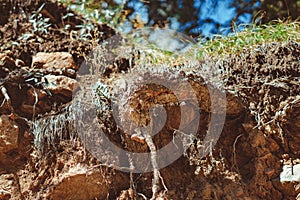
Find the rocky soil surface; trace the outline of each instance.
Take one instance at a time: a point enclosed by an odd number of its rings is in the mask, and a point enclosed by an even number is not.
[[[158,149],[171,142],[182,119],[183,127],[189,127],[197,116],[194,111],[199,110],[201,119],[195,137],[183,143],[185,150],[183,155],[170,165],[159,170],[160,178],[156,184],[155,199],[300,199],[300,44],[294,41],[264,44],[221,59],[213,58],[208,61],[202,61],[196,66],[200,69],[212,65],[216,66],[221,72],[220,77],[207,83],[202,76],[183,67],[169,66],[185,78],[191,86],[199,105],[195,105],[185,98],[185,112],[181,112],[177,97],[166,88],[150,84],[131,94],[130,87],[123,96],[132,95],[127,104],[133,109],[127,117],[140,125],[146,125],[155,119],[149,117],[149,110],[155,103],[164,105],[168,117],[162,131],[153,137],[153,143]],[[117,33],[107,25],[90,22],[57,3],[44,0],[38,1],[26,1],[16,0],[3,3],[0,8],[0,79],[0,200],[16,199],[88,199],[149,199],[153,196],[154,174],[150,172],[146,173],[130,173],[107,166],[101,162],[83,146],[82,141],[76,134],[72,122],[79,120],[71,116],[72,95],[82,87],[79,77],[85,74],[79,69],[84,59],[91,49]],[[151,147],[145,135],[129,135],[118,127],[112,119],[113,113],[109,110],[99,110],[97,118],[107,137],[118,146],[132,152],[151,152]],[[226,94],[226,112],[225,125],[217,143],[204,158],[199,157],[199,149],[205,146],[202,142],[209,128],[208,124],[212,113],[209,87]],[[114,59],[112,65],[105,66],[104,81],[116,93],[122,93],[122,88],[118,86],[118,80],[132,72],[139,74],[146,73],[141,64],[136,64],[139,58],[135,57],[131,60],[119,56]],[[123,107],[124,111],[118,113],[120,118],[131,108]],[[221,90],[218,85],[221,80],[223,86]],[[93,29],[84,28],[88,23]],[[125,157],[128,164],[131,157]],[[219,104],[220,111],[225,107]],[[183,93],[182,98],[190,95]],[[162,71],[170,70],[162,67]],[[51,19],[45,22],[44,18]]]

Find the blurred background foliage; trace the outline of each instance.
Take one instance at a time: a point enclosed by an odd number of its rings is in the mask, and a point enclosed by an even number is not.
[[[271,0],[150,0],[88,0],[80,1],[78,0],[60,0],[60,2],[66,3],[73,9],[83,12],[87,17],[91,17],[98,21],[108,23],[126,33],[134,29],[146,26],[161,27],[167,27],[195,37],[200,36],[208,37],[217,34],[224,35],[241,30],[246,26],[250,24],[264,24],[274,20],[281,19],[297,20],[300,13],[300,0],[279,0],[275,1]]]

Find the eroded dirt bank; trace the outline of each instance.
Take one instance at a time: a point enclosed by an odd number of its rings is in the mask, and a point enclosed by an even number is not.
[[[151,198],[153,190],[153,173],[131,174],[104,166],[85,149],[76,135],[70,122],[77,120],[69,116],[69,112],[73,91],[80,86],[75,78],[83,58],[94,46],[115,34],[114,30],[105,25],[99,25],[88,22],[78,15],[67,15],[70,11],[60,5],[46,1],[27,2],[13,1],[2,5],[0,12],[4,14],[0,22],[0,104],[0,199],[138,199]],[[183,143],[187,149],[184,155],[167,167],[160,170],[161,179],[158,184],[157,198],[166,199],[300,199],[300,194],[300,135],[300,44],[294,41],[287,41],[283,43],[271,43],[247,49],[237,55],[231,55],[220,60],[204,61],[197,67],[217,66],[222,72],[221,77],[226,95],[226,119],[222,133],[214,149],[206,157],[199,159],[199,153],[211,115],[209,92],[205,80],[198,74],[194,74],[182,67],[175,68],[192,86],[199,105],[195,105],[186,99],[186,113],[181,113],[179,104],[174,94],[165,88],[150,84],[131,96],[129,103],[135,109],[129,117],[138,124],[149,124],[149,108],[154,104],[163,104],[168,116],[163,130],[152,139],[158,149],[171,142],[182,116],[185,126],[191,125],[196,116],[194,110],[200,109],[200,122],[196,137]],[[120,129],[112,119],[112,113],[108,108],[107,112],[100,111],[98,118],[110,140],[126,150],[138,152],[149,152],[149,147],[144,137],[132,137]],[[104,81],[113,88],[123,72],[130,73],[129,66],[137,73],[145,74],[136,56],[130,61],[126,58],[117,57],[114,65],[106,66]],[[45,30],[41,27],[34,27],[28,18],[46,2],[40,13],[44,17],[50,18],[50,26]],[[94,30],[82,30],[82,24],[93,24]],[[215,89],[219,83],[212,80],[210,86]],[[83,31],[87,31],[85,36],[79,35]],[[70,29],[64,29],[68,23]],[[183,98],[189,94],[182,94]]]

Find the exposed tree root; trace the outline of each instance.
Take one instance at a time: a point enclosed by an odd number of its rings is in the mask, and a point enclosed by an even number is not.
[[[159,168],[157,161],[157,153],[156,148],[151,136],[148,131],[144,134],[144,135],[147,146],[148,145],[150,152],[151,163],[153,168],[153,172],[152,189],[152,195],[151,200],[155,200],[158,197],[160,188],[160,181],[161,179],[161,183],[164,188],[165,192],[169,191],[168,190],[166,186],[160,173]]]

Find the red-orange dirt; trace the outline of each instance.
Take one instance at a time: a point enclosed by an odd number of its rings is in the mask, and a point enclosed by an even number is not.
[[[0,200],[51,199],[55,200],[64,199],[150,199],[152,195],[153,173],[130,174],[104,165],[84,148],[79,138],[72,134],[68,110],[72,100],[72,93],[78,86],[76,71],[85,57],[95,45],[117,33],[107,25],[90,22],[57,3],[45,0],[35,1],[26,1],[16,0],[3,3],[0,8],[0,85]],[[183,143],[187,149],[184,155],[168,166],[160,170],[161,178],[159,182],[158,199],[281,199],[300,199],[300,44],[294,41],[259,45],[254,49],[248,49],[236,55],[231,55],[220,60],[212,59],[209,63],[215,63],[222,72],[222,81],[227,98],[226,118],[223,130],[215,147],[203,158],[199,158],[199,150],[207,130],[211,114],[209,95],[207,84],[201,76],[183,71],[182,74],[192,86],[200,105],[187,104],[189,113],[180,113],[178,101],[172,92],[156,85],[147,85],[132,95],[129,104],[135,109],[129,117],[138,124],[149,124],[149,108],[155,103],[163,104],[168,115],[167,121],[161,132],[153,137],[154,144],[159,148],[172,141],[174,132],[183,116],[185,120],[183,124],[189,125],[194,119],[194,109],[199,109],[201,122],[196,136],[192,141]],[[149,147],[143,138],[130,136],[119,128],[112,118],[112,113],[99,111],[98,119],[110,140],[124,149],[135,152],[149,152]],[[104,79],[118,79],[121,74],[126,73],[130,62],[124,58],[119,58],[114,61],[116,69],[106,66]],[[41,15],[50,19],[50,28],[39,27],[35,29],[28,18],[44,4],[40,11]],[[93,31],[86,30],[90,35],[85,38],[79,37],[79,25],[90,23],[94,26]],[[37,52],[69,52],[62,57],[55,54],[41,54],[48,59],[37,58]],[[209,86],[216,88],[217,83],[213,82]],[[69,30],[64,29],[67,24],[71,25]],[[48,83],[48,79],[55,84]],[[63,18],[69,13],[73,14]]]

